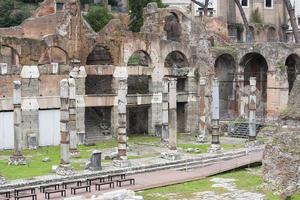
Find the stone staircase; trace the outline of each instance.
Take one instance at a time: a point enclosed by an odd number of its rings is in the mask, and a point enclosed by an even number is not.
[[[85,145],[92,145],[101,141],[110,139],[113,137],[109,134],[110,135],[107,135],[108,131],[103,129],[101,126],[100,121],[101,123],[101,119],[95,110],[91,108],[87,108],[89,109],[86,109],[86,114],[84,115],[89,116],[85,118],[85,124],[86,130],[85,141]]]
[[[248,138],[249,134],[249,123],[245,122],[240,123],[236,124],[235,124],[231,131],[229,131],[229,136],[239,138]],[[261,127],[260,123],[259,125],[258,123],[256,126],[256,132],[258,133]]]

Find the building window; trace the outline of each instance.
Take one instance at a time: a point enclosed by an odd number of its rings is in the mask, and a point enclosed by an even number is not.
[[[63,10],[64,4],[65,3],[61,3],[57,2],[56,5],[56,10],[59,11]]]
[[[241,5],[244,7],[248,7],[248,0],[241,0]]]
[[[265,8],[273,8],[273,0],[265,0]]]

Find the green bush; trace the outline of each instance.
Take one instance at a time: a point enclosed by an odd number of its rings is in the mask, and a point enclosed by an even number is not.
[[[34,6],[31,4],[24,3],[20,1],[6,0],[1,0],[0,3],[0,27],[7,27],[20,25],[24,20],[30,16],[32,11],[34,10],[36,6]]]
[[[251,15],[250,20],[252,23],[256,23],[261,24],[263,23],[263,20],[258,8],[255,9],[255,10],[251,12]]]
[[[104,7],[98,6],[92,6],[89,11],[84,17],[86,20],[91,26],[95,32],[97,32],[101,30],[112,18],[113,20],[113,16],[110,14],[108,12]]]
[[[159,8],[165,7],[161,0],[129,0],[129,6],[131,22],[129,26],[130,30],[134,32],[139,32],[143,24],[143,8],[149,3],[153,2],[157,2]]]

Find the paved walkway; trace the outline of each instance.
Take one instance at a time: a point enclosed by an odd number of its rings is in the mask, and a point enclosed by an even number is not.
[[[122,188],[108,189],[108,187],[104,185],[103,190],[101,187],[101,192],[95,191],[95,187],[93,184],[91,193],[87,193],[78,191],[77,196],[83,196],[82,200],[83,199],[87,199],[94,195],[96,196],[101,194],[107,192],[120,189],[128,189],[138,191],[158,187],[181,183],[200,179],[223,172],[230,170],[253,163],[261,161],[263,152],[259,151],[260,152],[252,152],[245,156],[229,160],[223,161],[213,164],[209,166],[198,168],[192,170],[186,171],[164,170],[133,175],[128,177],[132,177],[136,179],[136,185],[132,185],[122,186]],[[44,199],[44,194],[38,194],[38,199]],[[67,192],[67,197],[71,197],[74,196],[70,194],[70,189]],[[63,199],[59,197],[55,198],[55,193],[51,199]]]

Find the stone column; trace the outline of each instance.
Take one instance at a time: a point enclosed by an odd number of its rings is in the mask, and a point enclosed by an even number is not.
[[[250,77],[250,88],[249,105],[249,141],[255,141],[256,139],[256,77]]]
[[[207,120],[206,116],[207,110],[207,106],[205,98],[207,87],[207,79],[204,77],[200,77],[199,84],[199,112],[200,116],[199,123],[199,134],[197,138],[197,142],[202,143],[208,142],[207,141],[208,134],[207,127],[207,123],[206,125]]]
[[[13,81],[13,96],[14,116],[14,155],[10,157],[9,164],[12,165],[22,165],[26,164],[26,160],[24,156],[22,154],[22,137],[21,118],[21,82],[19,81]]]
[[[70,165],[70,144],[69,123],[69,118],[70,120],[69,111],[69,83],[67,79],[64,79],[60,81],[60,100],[61,104],[60,111],[60,126],[61,134],[60,155],[61,159],[60,160],[60,164],[56,171],[57,174],[62,175],[68,175],[73,173],[73,172]]]
[[[162,121],[162,140],[164,141],[168,141],[169,137],[169,118],[168,114],[169,110],[169,100],[168,96],[169,88],[169,82],[168,78],[164,78],[163,81],[163,97],[162,95],[163,100]]]
[[[212,102],[212,141],[210,149],[207,151],[211,153],[216,153],[221,151],[220,142],[219,123],[219,83],[216,77],[213,81]]]
[[[76,88],[75,79],[71,78],[70,77],[68,81],[69,83],[69,124],[70,142],[70,153],[71,157],[79,157],[80,155],[80,153],[77,148],[78,140],[76,126]]]
[[[176,92],[177,79],[175,78],[170,78],[169,81],[169,110],[168,114],[169,126],[169,149],[172,150],[177,150],[177,90]]]
[[[39,95],[39,76],[40,76],[38,67],[34,65],[29,66],[23,66],[21,73],[21,80],[22,84],[21,87],[22,99],[21,107],[22,113],[22,134],[23,144],[22,142],[23,147],[27,147],[31,149],[36,149],[39,145],[39,105],[37,99]]]
[[[194,73],[193,71],[188,74],[188,75],[186,83],[186,88],[188,92],[188,101],[185,107],[186,123],[185,122],[186,127],[185,128],[185,132],[193,134],[198,132],[199,114],[198,105],[197,86],[197,82],[194,75]]]
[[[118,155],[116,160],[114,160],[114,165],[120,167],[126,167],[130,165],[129,161],[127,159],[127,142],[126,121],[126,117],[127,95],[127,81],[128,75],[127,68],[125,67],[117,67],[115,70],[114,75],[117,91],[117,95],[118,107],[117,105],[118,113],[118,133],[117,137],[118,143]]]
[[[78,144],[83,144],[85,141],[85,102],[84,98],[85,92],[85,81],[87,74],[84,66],[79,66],[81,67],[76,66],[78,67],[74,67],[70,73],[70,78],[74,78],[76,87],[76,120],[77,138]]]

